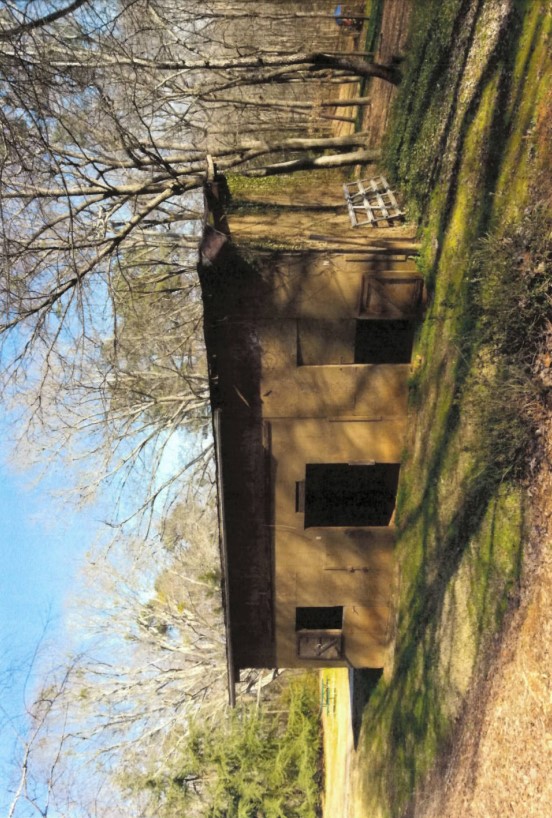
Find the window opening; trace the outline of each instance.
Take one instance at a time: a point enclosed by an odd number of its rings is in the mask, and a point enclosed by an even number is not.
[[[341,659],[343,655],[343,636],[342,632],[343,618],[343,606],[334,606],[330,607],[296,607],[296,622],[297,656],[303,659],[312,659],[326,662]]]
[[[296,607],[296,631],[303,630],[333,630],[342,628],[343,618],[343,606],[335,606],[331,607]]]
[[[314,527],[350,527],[373,526],[377,527],[389,525],[395,506],[400,464],[377,463],[372,465],[338,464],[307,464],[305,486],[305,528]]]

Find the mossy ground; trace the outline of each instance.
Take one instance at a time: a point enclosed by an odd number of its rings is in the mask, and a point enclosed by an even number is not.
[[[515,603],[522,564],[526,519],[524,479],[542,394],[532,381],[530,363],[550,308],[549,247],[550,219],[539,187],[548,148],[542,136],[542,111],[550,108],[552,12],[546,2],[419,1],[415,6],[405,74],[386,148],[388,168],[422,224],[423,242],[420,265],[426,276],[430,303],[416,342],[411,390],[412,421],[399,488],[397,555],[402,573],[394,669],[390,678],[382,679],[366,707],[358,757],[361,815],[398,817],[406,811],[430,771],[445,755],[476,669],[500,631],[506,611]]]

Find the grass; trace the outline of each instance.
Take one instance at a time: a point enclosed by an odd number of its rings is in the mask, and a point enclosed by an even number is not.
[[[379,33],[380,33],[383,14],[383,0],[367,0],[364,11],[364,15],[371,18],[365,24],[365,33],[364,50],[369,54],[374,53],[377,49]]]
[[[501,20],[487,4],[460,0],[418,0],[412,14],[413,26],[403,80],[385,150],[388,169],[420,218],[423,241],[420,265],[426,277],[431,300],[413,352],[420,364],[411,378],[412,427],[399,484],[397,553],[402,573],[394,673],[380,682],[365,709],[360,748],[363,815],[397,817],[407,813],[429,774],[446,757],[469,687],[500,635],[506,612],[516,603],[526,527],[525,477],[544,396],[531,371],[543,327],[550,314],[552,294],[550,272],[550,212],[542,200],[541,178],[550,156],[543,111],[550,111],[552,13],[544,3],[514,2],[509,16]]]
[[[232,209],[258,204],[268,208],[277,208],[282,200],[288,201],[290,197],[298,196],[308,190],[323,189],[334,184],[336,179],[346,175],[347,171],[334,169],[318,169],[307,171],[300,171],[290,174],[261,177],[248,177],[235,173],[227,173],[226,178],[228,182],[231,198],[230,205]]]

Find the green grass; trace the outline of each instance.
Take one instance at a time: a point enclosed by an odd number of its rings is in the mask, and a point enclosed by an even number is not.
[[[367,53],[372,53],[377,50],[378,40],[380,32],[384,5],[383,0],[367,0],[364,11],[364,15],[371,18],[365,24],[365,33],[364,48]]]
[[[247,177],[234,172],[225,174],[231,195],[230,208],[236,208],[261,202],[267,207],[278,208],[280,196],[286,199],[295,194],[303,194],[306,188],[315,191],[335,184],[337,179],[345,178],[349,170],[345,169],[318,169],[307,171],[300,171],[290,174],[261,177]]]
[[[546,165],[538,123],[552,78],[549,54],[552,35],[552,13],[545,4],[517,2],[501,28],[488,13],[490,5],[456,1],[420,0],[415,4],[405,72],[385,148],[387,167],[421,222],[422,244],[420,263],[429,289],[429,306],[413,352],[418,365],[411,379],[412,425],[399,485],[397,555],[402,575],[393,676],[380,682],[365,711],[360,750],[365,814],[396,818],[405,812],[431,770],[446,757],[469,687],[490,654],[489,647],[500,635],[506,612],[517,600],[526,525],[525,473],[542,404],[542,393],[531,374],[531,365],[551,304],[550,250],[551,216],[539,203],[538,174]]]

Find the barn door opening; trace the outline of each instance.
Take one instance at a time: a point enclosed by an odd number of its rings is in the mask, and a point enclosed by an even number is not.
[[[377,463],[372,465],[342,464],[307,464],[305,484],[305,528],[314,527],[341,527],[386,526],[390,523],[395,504],[400,464]]]

